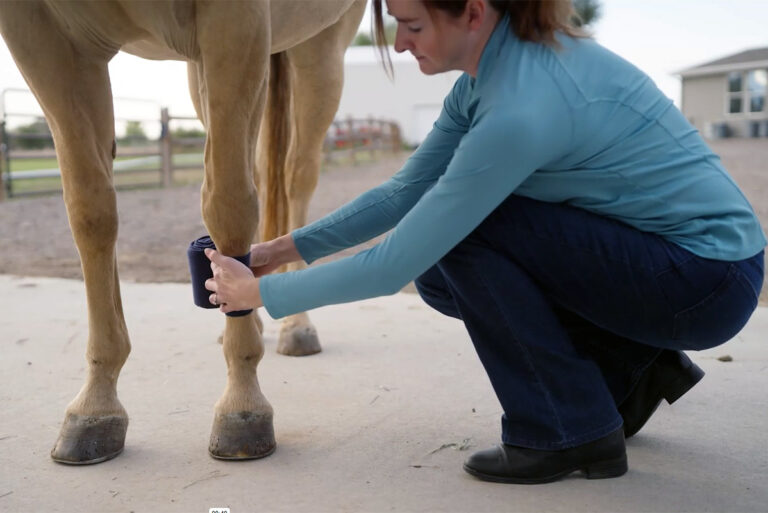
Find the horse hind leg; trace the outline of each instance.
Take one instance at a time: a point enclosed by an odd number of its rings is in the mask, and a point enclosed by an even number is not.
[[[309,203],[316,187],[322,160],[323,144],[327,130],[334,118],[340,101],[343,84],[343,53],[356,33],[366,2],[357,2],[337,23],[306,42],[288,51],[288,56],[294,71],[293,75],[294,139],[287,160],[284,177],[288,209],[288,233],[306,224]],[[277,350],[281,354],[296,356],[310,355],[321,351],[318,335],[306,312],[287,317],[282,323]],[[298,270],[305,267],[304,261],[288,264],[288,270]]]
[[[119,373],[130,352],[130,343],[122,311],[115,251],[118,219],[112,177],[114,130],[112,103],[107,64],[111,55],[82,50],[66,40],[40,4],[22,2],[3,5],[4,9],[18,9],[11,15],[9,11],[0,12],[0,27],[19,67],[42,107],[51,126],[62,176],[63,194],[71,228],[80,256],[86,291],[89,319],[89,333],[86,352],[88,375],[80,392],[67,407],[65,419],[51,456],[57,462],[72,464],[97,463],[114,457],[123,450],[128,421],[127,413],[118,399],[116,387]]]
[[[270,35],[265,4],[255,3],[244,9],[240,3],[203,4],[198,9],[198,18],[207,22],[199,26],[198,37],[201,50],[201,58],[196,64],[201,101],[208,132],[205,149],[205,176],[202,188],[202,212],[206,226],[221,254],[233,256],[247,253],[258,226],[258,200],[251,170],[255,167],[253,145],[256,141],[260,118],[263,111]],[[209,448],[210,455],[219,459],[249,459],[267,456],[275,450],[272,409],[259,387],[256,371],[264,352],[262,340],[256,325],[255,317],[252,313],[238,317],[227,317],[223,340],[223,351],[227,366],[227,383],[223,395],[216,404]],[[232,48],[237,48],[238,58],[233,58]]]

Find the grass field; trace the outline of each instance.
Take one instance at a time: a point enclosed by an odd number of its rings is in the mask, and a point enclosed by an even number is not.
[[[57,159],[42,159],[12,159],[10,163],[10,171],[15,172],[34,171],[38,170],[58,168],[58,164]],[[120,157],[115,160],[118,161],[127,161],[131,159],[131,157]]]
[[[61,190],[61,181],[58,173],[58,161],[53,158],[34,158],[30,159],[11,159],[10,170],[13,174],[12,181],[12,196],[33,194],[55,193]],[[117,188],[155,187],[160,185],[162,180],[160,172],[160,157],[155,155],[139,157],[119,157],[115,159],[114,171],[114,181]],[[203,177],[203,154],[198,152],[178,153],[173,154],[173,181],[175,185],[201,182]],[[363,165],[375,161],[382,150],[354,149],[332,150],[327,156],[324,166]],[[30,177],[24,177],[28,173]]]
[[[61,178],[55,175],[55,170],[59,169],[57,160],[52,158],[37,158],[35,159],[11,159],[9,168],[13,175],[11,186],[13,195],[38,194],[61,191]],[[160,156],[148,156],[146,157],[119,157],[115,159],[114,181],[117,188],[123,188],[157,186],[161,184],[160,163]],[[179,153],[173,155],[173,164],[176,169],[173,174],[173,180],[175,184],[183,184],[201,181],[203,164],[201,153]],[[53,175],[53,176],[39,176],[40,174]],[[25,173],[32,176],[25,178]]]

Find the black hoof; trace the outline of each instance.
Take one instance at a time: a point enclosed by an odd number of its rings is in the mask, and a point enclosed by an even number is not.
[[[54,461],[65,464],[78,465],[83,465],[99,463],[113,458],[121,453],[123,449],[128,423],[127,417],[111,416],[96,417],[73,415],[67,415],[61,429],[59,437],[51,453],[51,457]]]
[[[240,412],[231,414],[217,415],[214,420],[210,441],[209,452],[213,458],[226,460],[242,460],[263,458],[273,453],[276,447],[271,413],[266,414],[247,412]]]

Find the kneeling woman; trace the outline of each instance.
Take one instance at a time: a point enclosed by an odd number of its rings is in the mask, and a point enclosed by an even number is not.
[[[503,407],[501,446],[472,454],[463,468],[484,480],[527,483],[547,482],[580,469],[593,478],[621,476],[627,468],[624,438],[638,431],[663,399],[673,403],[704,375],[681,351],[711,348],[734,337],[754,310],[763,279],[764,234],[749,203],[695,130],[645,74],[570,27],[570,1],[529,2],[490,0],[387,0],[387,9],[398,21],[395,50],[411,52],[426,75],[457,69],[465,72],[456,82],[430,134],[396,176],[318,221],[277,239],[253,246],[252,269],[211,251],[215,276],[207,285],[224,311],[264,306],[275,319],[319,306],[395,293],[413,279],[426,303],[464,323]],[[309,262],[367,240],[394,227],[384,242],[354,256],[300,271],[263,276],[281,264],[300,259]],[[380,30],[381,1],[373,0]]]

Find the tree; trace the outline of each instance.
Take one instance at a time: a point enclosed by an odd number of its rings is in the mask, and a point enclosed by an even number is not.
[[[386,40],[390,46],[394,43],[397,27],[396,22],[385,18],[384,23],[384,28]],[[373,41],[372,36],[365,32],[359,32],[351,44],[353,46],[373,46]]]
[[[54,147],[51,133],[46,120],[42,117],[37,117],[31,124],[19,126],[8,132],[11,137],[10,149],[30,150],[50,148]]]
[[[576,12],[576,17],[573,18],[573,23],[578,27],[583,27],[591,25],[599,20],[602,14],[600,2],[597,0],[573,0],[574,9]]]
[[[355,37],[350,46],[372,46],[373,42],[370,36],[363,32],[359,32]]]
[[[118,138],[118,142],[129,145],[136,144],[142,144],[147,142],[148,138],[142,126],[140,121],[126,121],[125,135],[121,138]]]

